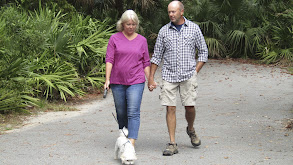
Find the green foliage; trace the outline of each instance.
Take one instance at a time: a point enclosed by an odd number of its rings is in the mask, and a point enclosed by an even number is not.
[[[292,27],[293,21],[293,12],[292,7],[293,3],[288,1],[276,1],[272,0],[269,4],[267,1],[263,7],[267,10],[263,16],[264,21],[265,19],[265,24],[267,28],[266,35],[266,40],[261,45],[257,51],[257,55],[262,59],[262,61],[268,64],[270,63],[283,62],[292,65],[293,61],[293,25]]]
[[[288,62],[292,62],[292,47],[293,43],[292,36],[292,26],[293,22],[292,15],[292,8],[293,2],[285,0],[280,1],[274,0],[262,0],[258,1],[254,0],[202,0],[182,1],[185,5],[185,16],[199,24],[206,39],[209,50],[209,56],[213,58],[225,57],[242,58],[250,58],[261,59],[267,63],[272,63],[284,60]]]
[[[15,0],[16,4],[20,7],[25,10],[33,11],[40,8],[41,7],[47,7],[51,9],[55,9],[52,11],[57,12],[55,11],[60,11],[63,13],[67,13],[68,16],[69,14],[69,18],[71,15],[75,15],[76,11],[74,7],[66,0]]]
[[[80,12],[85,15],[90,16],[99,20],[107,20],[110,25],[115,25],[118,20],[121,16],[124,11],[128,9],[134,10],[137,14],[139,18],[140,22],[140,26],[139,33],[143,35],[147,38],[149,45],[150,52],[152,51],[156,40],[157,33],[161,27],[169,21],[167,13],[167,6],[170,1],[162,0],[111,0],[107,1],[103,0],[66,0],[71,4]]]
[[[225,57],[226,53],[227,53],[227,49],[224,43],[221,39],[222,37],[223,39],[223,32],[222,34],[223,29],[222,28],[218,23],[210,21],[205,21],[203,22],[196,22],[200,27],[202,30],[202,31],[204,34],[207,45],[208,46],[209,56],[215,58],[221,58]]]
[[[0,113],[5,113],[9,110],[18,111],[25,107],[25,106],[22,101],[19,93],[17,93],[17,91],[7,89],[3,88],[0,88]],[[1,83],[4,83],[4,81],[1,81]]]
[[[205,37],[205,40],[208,47],[209,55],[210,56],[212,56],[214,58],[222,58],[224,57],[226,52],[227,52],[226,48],[221,40],[219,40],[215,38],[211,38]]]
[[[2,7],[0,11],[0,48],[0,84],[0,113],[5,113],[12,111],[24,110],[27,106],[40,106],[40,99],[47,99],[52,100],[61,99],[65,101],[69,98],[84,94],[89,88],[99,88],[103,85],[105,70],[104,62],[106,48],[108,40],[113,31],[106,20],[102,22],[94,19],[77,14],[71,16],[70,21],[66,21],[65,16],[61,11],[55,13],[55,7],[52,11],[49,7],[41,7],[37,10],[33,11],[26,11],[11,5],[11,7]]]

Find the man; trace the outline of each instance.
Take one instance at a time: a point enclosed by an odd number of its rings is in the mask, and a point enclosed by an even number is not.
[[[179,152],[175,140],[176,118],[176,94],[179,90],[182,105],[185,107],[185,115],[188,125],[186,129],[187,133],[191,139],[192,146],[198,146],[202,143],[196,134],[193,126],[195,118],[195,102],[197,94],[197,75],[207,60],[208,56],[208,50],[202,33],[198,25],[188,20],[183,16],[184,12],[184,5],[179,1],[172,1],[168,6],[168,14],[171,21],[160,29],[156,42],[153,56],[151,59],[151,68],[150,79],[148,83],[149,90],[151,91],[156,87],[156,83],[154,80],[154,76],[158,66],[163,58],[162,77],[163,81],[162,83],[160,97],[162,105],[166,106],[167,111],[166,114],[166,120],[170,139],[170,143],[168,143],[166,148],[163,152],[163,156],[170,156]],[[195,57],[196,53],[198,49],[198,58],[197,63]]]

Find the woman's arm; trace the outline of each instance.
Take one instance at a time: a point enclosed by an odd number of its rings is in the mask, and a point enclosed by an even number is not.
[[[112,63],[108,62],[106,62],[106,78],[104,86],[104,89],[109,89],[110,81],[110,77],[113,65]]]
[[[150,66],[147,66],[147,68],[146,66],[144,70],[147,81],[149,81],[150,73]]]

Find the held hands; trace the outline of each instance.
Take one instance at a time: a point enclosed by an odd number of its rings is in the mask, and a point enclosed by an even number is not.
[[[155,81],[151,80],[149,81],[148,82],[148,87],[149,91],[153,91],[153,89],[156,89],[157,85],[157,83]]]

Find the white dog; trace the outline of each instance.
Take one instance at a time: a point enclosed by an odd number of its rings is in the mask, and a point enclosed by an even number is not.
[[[115,148],[115,154],[114,158],[116,159],[120,158],[122,162],[122,164],[134,164],[134,160],[136,160],[137,159],[135,153],[134,148],[128,138],[127,139],[128,133],[128,129],[124,127],[124,128],[119,130],[119,136],[116,141]]]

